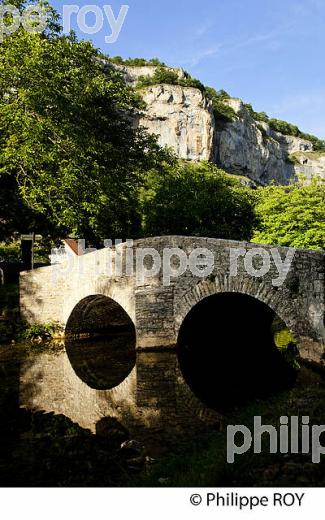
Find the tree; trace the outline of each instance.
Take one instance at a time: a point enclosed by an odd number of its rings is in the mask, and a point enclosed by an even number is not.
[[[309,185],[302,180],[289,186],[273,186],[257,189],[257,198],[256,213],[259,223],[254,232],[253,241],[261,243],[268,243],[283,246],[320,250],[325,248],[325,183],[319,179],[313,179]]]
[[[138,192],[146,171],[162,168],[164,161],[173,162],[172,155],[158,146],[155,138],[148,135],[142,128],[135,128],[133,122],[139,103],[136,93],[126,85],[119,73],[107,67],[91,43],[84,41],[78,42],[73,35],[63,36],[55,29],[42,34],[32,34],[21,29],[6,38],[0,46],[0,184],[4,191],[11,191],[19,201],[19,211],[24,207],[53,225],[57,234],[73,233],[96,242],[103,238],[133,236],[140,232],[140,218],[138,208]],[[7,215],[0,216],[1,220],[11,220],[9,207]]]
[[[143,192],[142,198],[144,235],[166,235],[170,234],[187,235],[244,240],[249,240],[252,235],[252,228],[254,224],[253,191],[240,185],[237,180],[216,167],[208,163],[191,164],[182,162],[167,175],[158,177],[154,174],[149,176],[146,188]]]

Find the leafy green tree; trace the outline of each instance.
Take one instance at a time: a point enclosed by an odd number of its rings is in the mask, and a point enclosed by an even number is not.
[[[165,176],[149,175],[146,189],[143,192],[142,198],[143,216],[143,230],[145,235],[165,235],[171,234],[200,236],[231,239],[246,240],[251,239],[254,222],[253,191],[240,185],[236,179],[209,163],[194,164],[182,162]]]
[[[145,172],[155,168],[161,169],[164,161],[173,162],[171,155],[158,146],[155,138],[149,135],[141,128],[135,128],[131,121],[140,103],[136,93],[126,86],[121,75],[112,69],[106,68],[92,44],[84,41],[78,42],[73,35],[63,36],[54,29],[43,34],[32,34],[21,29],[6,38],[0,46],[0,185],[5,192],[12,191],[19,202],[19,210],[26,207],[32,214],[41,216],[55,227],[57,234],[72,233],[87,238],[95,243],[101,238],[113,236],[135,235],[140,232],[140,219],[138,207],[138,191],[143,182]],[[12,222],[10,214],[0,216],[1,220]]]
[[[257,189],[257,198],[256,213],[259,223],[255,229],[252,241],[283,246],[320,250],[324,249],[325,245],[325,183],[318,179],[314,179],[311,183],[307,184],[303,181],[287,186],[272,186]]]

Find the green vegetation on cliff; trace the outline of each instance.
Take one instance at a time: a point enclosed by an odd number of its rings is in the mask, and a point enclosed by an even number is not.
[[[232,107],[231,107],[224,101],[230,98],[229,94],[226,91],[222,90],[217,91],[213,88],[209,87],[205,87],[205,93],[208,98],[212,101],[212,105],[216,121],[216,125],[220,121],[225,123],[233,121],[236,116],[236,114]]]
[[[204,85],[198,80],[191,77],[188,73],[183,73],[185,74],[184,78],[180,78],[177,73],[173,70],[164,66],[158,66],[155,71],[153,76],[140,76],[138,80],[138,88],[141,88],[153,85],[161,84],[178,85],[184,87],[188,87],[197,88],[203,92],[205,91]]]
[[[224,101],[230,98],[229,94],[223,90],[217,91],[213,88],[204,86],[200,81],[194,78],[186,72],[184,72],[185,76],[184,78],[180,78],[176,72],[164,66],[158,66],[153,76],[140,76],[137,87],[141,89],[142,88],[159,84],[178,85],[184,87],[190,87],[199,89],[204,94],[207,99],[211,100],[214,113],[216,119],[216,123],[222,122],[226,123],[232,121],[236,115],[235,111]]]
[[[149,60],[141,58],[133,58],[125,59],[118,56],[108,58],[111,62],[119,65],[140,67],[145,66],[156,66],[157,68],[153,76],[140,76],[137,87],[140,88],[161,84],[178,85],[185,87],[190,87],[197,88],[203,92],[207,98],[212,101],[213,107],[217,122],[231,122],[236,116],[235,111],[224,101],[232,96],[222,89],[218,91],[214,88],[203,85],[199,80],[192,77],[188,72],[184,71],[185,78],[179,78],[178,74],[171,69],[167,67],[165,63],[161,62],[156,58]],[[256,112],[253,108],[251,104],[246,103],[245,107],[256,121],[268,123],[271,129],[282,134],[301,138],[310,141],[313,145],[315,151],[320,151],[325,150],[325,140],[322,140],[313,135],[302,132],[297,126],[282,120],[269,117],[266,112]]]
[[[147,60],[143,58],[130,58],[124,59],[120,56],[116,56],[114,57],[109,57],[109,60],[113,63],[117,65],[127,66],[132,67],[156,66],[160,66],[165,67],[166,65],[157,58],[152,58],[154,59]]]
[[[257,121],[265,122],[269,124],[272,130],[283,134],[301,138],[310,141],[313,145],[315,151],[325,150],[325,140],[322,140],[313,135],[304,133],[295,125],[289,123],[285,121],[271,118],[264,112],[255,112],[251,104],[245,104],[246,109],[250,112],[251,116]]]

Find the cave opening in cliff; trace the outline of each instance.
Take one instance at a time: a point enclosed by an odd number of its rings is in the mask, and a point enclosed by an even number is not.
[[[262,399],[289,388],[294,384],[299,366],[297,360],[298,353],[294,338],[286,326],[269,306],[250,296],[237,293],[223,293],[208,297],[194,307],[185,318],[180,330],[177,347],[179,363],[185,380],[195,395],[204,403],[217,411],[224,412],[255,399]]]
[[[65,346],[70,363],[77,376],[92,389],[101,390],[109,390],[118,386],[129,376],[135,366],[136,358],[136,334],[135,327],[130,317],[120,304],[108,297],[101,295],[93,295],[81,300],[73,310],[67,323]]]

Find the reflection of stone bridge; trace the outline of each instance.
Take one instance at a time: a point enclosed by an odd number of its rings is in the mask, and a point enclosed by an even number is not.
[[[73,265],[63,264],[41,268],[21,274],[21,310],[23,318],[30,323],[41,323],[58,322],[69,331],[76,334],[101,329],[109,330],[127,325],[118,312],[121,306],[135,325],[138,349],[175,347],[184,319],[197,304],[214,295],[220,295],[218,306],[222,307],[222,296],[230,293],[234,296],[230,322],[235,329],[239,313],[253,334],[256,324],[263,321],[263,309],[271,309],[286,325],[296,338],[302,357],[319,361],[323,354],[324,338],[324,255],[320,252],[296,250],[290,269],[282,285],[273,282],[280,276],[272,253],[272,247],[240,242],[212,239],[181,237],[176,236],[145,239],[135,241],[132,248],[124,244],[112,250],[104,249],[76,258]],[[127,274],[125,262],[133,252],[134,263],[141,248],[155,248],[163,258],[163,251],[167,248],[177,248],[188,256],[197,248],[206,248],[214,254],[214,271],[203,278],[188,270],[180,276],[171,279],[170,285],[164,286],[162,278],[162,271],[146,278],[143,285],[138,285],[135,274],[130,273],[130,261]],[[230,270],[231,253],[236,248],[242,250],[237,259],[238,274]],[[252,307],[246,305],[242,295],[247,295],[247,301],[256,300],[255,316],[248,315]],[[291,250],[283,248],[277,248],[283,261]],[[217,336],[220,325],[217,308],[214,321]],[[122,273],[116,274],[120,257],[123,261]],[[147,269],[153,268],[147,255],[145,262]],[[173,257],[175,270],[179,266],[177,259]],[[269,258],[270,264],[269,269],[264,270]],[[251,268],[247,270],[250,261]]]

